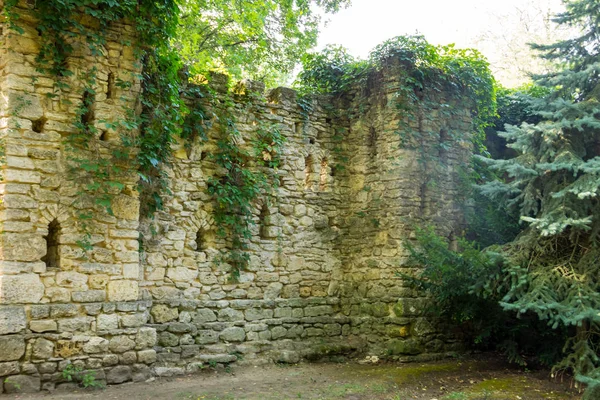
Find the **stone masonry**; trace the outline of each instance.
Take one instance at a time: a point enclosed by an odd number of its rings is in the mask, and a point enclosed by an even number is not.
[[[370,354],[406,360],[443,356],[459,347],[447,332],[425,314],[426,299],[407,285],[397,274],[406,271],[404,242],[411,239],[414,224],[431,223],[448,238],[461,229],[459,170],[469,159],[468,135],[472,128],[470,108],[461,98],[426,88],[417,94],[423,101],[409,113],[396,107],[404,70],[400,62],[391,59],[366,85],[341,98],[313,97],[310,111],[300,106],[295,91],[281,87],[265,93],[262,84],[248,82],[239,86],[232,111],[245,141],[250,143],[258,125],[265,124],[284,132],[286,140],[280,169],[272,171],[279,183],[275,195],[257,201],[253,236],[249,243],[250,264],[237,283],[231,283],[228,265],[216,261],[228,244],[217,236],[212,214],[214,204],[207,190],[207,179],[219,172],[208,155],[215,149],[216,126],[208,130],[208,141],[173,145],[173,161],[168,171],[170,190],[154,219],[141,218],[136,173],[119,177],[123,187],[112,199],[113,216],[97,211],[89,225],[91,250],[82,249],[83,228],[80,211],[94,208],[77,200],[80,183],[69,178],[68,142],[82,97],[81,76],[93,66],[97,69],[92,122],[106,144],[96,150],[101,158],[120,137],[103,123],[121,119],[127,110],[136,110],[140,90],[139,65],[127,43],[135,30],[126,24],[112,26],[102,58],[92,57],[81,44],[67,61],[74,76],[56,77],[40,73],[34,64],[40,41],[34,20],[23,5],[20,35],[0,22],[0,139],[2,147],[0,197],[0,393],[46,389],[69,384],[60,372],[70,363],[109,384],[146,380],[153,376],[171,376],[231,363],[294,362]],[[203,105],[209,113],[218,114],[228,90],[225,78],[216,76],[211,83],[216,99]],[[418,134],[418,146],[400,146],[402,135]],[[52,95],[57,78],[70,84],[58,98]],[[422,161],[433,153],[443,163],[434,167]],[[117,79],[130,85],[114,85]]]

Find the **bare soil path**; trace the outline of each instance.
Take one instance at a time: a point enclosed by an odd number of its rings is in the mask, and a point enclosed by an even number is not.
[[[237,367],[230,371],[207,369],[198,374],[174,378],[162,378],[151,382],[119,385],[101,389],[58,390],[51,393],[0,395],[0,400],[18,399],[67,400],[118,399],[135,400],[226,400],[249,399],[271,400],[298,399],[407,400],[411,399],[444,400],[575,400],[581,397],[577,392],[570,390],[567,384],[550,380],[546,371],[532,372],[510,366],[498,359],[486,357],[446,360],[437,362],[404,364],[383,363],[371,364],[361,364],[354,362],[335,364],[316,364],[249,366]]]

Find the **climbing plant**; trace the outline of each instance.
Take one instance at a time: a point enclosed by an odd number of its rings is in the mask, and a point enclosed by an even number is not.
[[[280,164],[283,147],[285,140],[280,130],[275,126],[260,125],[250,146],[241,146],[242,136],[236,126],[235,118],[230,110],[234,105],[230,94],[224,94],[224,103],[217,107],[218,129],[217,149],[211,156],[218,169],[217,175],[208,179],[208,189],[216,204],[213,215],[218,228],[217,232],[219,236],[227,241],[227,251],[219,261],[229,264],[232,272],[231,277],[232,281],[237,281],[241,273],[248,265],[250,259],[247,244],[252,235],[251,229],[257,199],[261,196],[267,198],[273,194],[272,190],[278,186],[278,179],[275,172]],[[251,113],[255,99],[251,95],[245,106],[245,114]]]

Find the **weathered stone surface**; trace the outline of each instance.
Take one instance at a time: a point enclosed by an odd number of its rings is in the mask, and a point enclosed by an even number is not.
[[[157,341],[157,334],[156,329],[147,327],[143,327],[139,329],[139,330],[135,340],[136,344],[136,349],[141,349],[150,348],[156,345]]]
[[[20,306],[0,306],[0,335],[2,335],[14,333],[18,333],[26,327],[26,323],[25,312],[24,307]]]
[[[19,360],[23,356],[25,352],[25,341],[22,336],[12,335],[7,335],[5,336],[0,336],[0,349],[3,349],[0,352],[0,362],[9,361]]]
[[[156,351],[152,349],[148,349],[150,350],[144,350],[137,352],[138,362],[146,364],[151,364],[155,362],[156,362],[157,357],[156,355]]]
[[[216,321],[217,317],[213,311],[209,309],[198,309],[195,316],[193,320],[194,323],[199,324]]]
[[[39,391],[41,385],[40,378],[35,376],[21,375],[16,375],[8,377],[4,381],[4,388],[5,392],[9,394],[14,393],[31,393]]]
[[[154,319],[154,323],[163,323],[176,320],[179,315],[178,309],[169,307],[163,304],[159,304],[152,307],[151,314]]]
[[[230,327],[232,328],[227,328],[222,331],[219,336],[221,340],[232,342],[239,342],[244,341],[246,334],[245,336],[245,331],[243,328],[235,327]]]
[[[110,281],[107,286],[108,294],[108,301],[126,301],[137,300],[139,296],[139,287],[138,282],[129,280],[121,280],[117,281]]]
[[[118,315],[116,314],[100,314],[97,318],[97,329],[100,330],[104,330],[108,331],[110,330],[117,329],[118,327]]]
[[[37,274],[22,274],[20,275],[0,275],[0,303],[38,303],[44,294],[44,286]]]
[[[100,353],[104,353],[108,351],[109,347],[109,342],[107,339],[100,337],[92,337],[88,342],[83,345],[83,351],[89,354]]]
[[[110,369],[106,374],[106,379],[107,383],[112,384],[117,384],[129,381],[132,379],[131,372],[131,368],[127,366],[117,366]]]
[[[15,362],[6,362],[0,363],[0,377],[3,377],[9,375],[13,375],[18,374],[20,370],[18,362],[14,361]]]
[[[34,332],[39,333],[56,331],[58,326],[55,320],[37,320],[35,321],[31,321],[29,324],[30,329]]]
[[[42,338],[38,338],[35,342],[32,349],[32,354],[33,358],[40,360],[44,360],[48,359],[52,357],[54,352],[54,344],[52,341]]]
[[[109,347],[112,352],[117,353],[123,353],[127,351],[135,348],[135,342],[126,336],[116,336],[110,339]]]

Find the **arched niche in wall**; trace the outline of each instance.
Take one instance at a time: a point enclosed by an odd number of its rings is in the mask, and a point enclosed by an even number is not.
[[[48,233],[44,237],[46,245],[46,254],[40,259],[45,263],[47,270],[60,270],[60,254],[61,228],[60,224],[56,218],[49,223],[48,228]]]
[[[311,154],[305,157],[304,163],[305,167],[304,168],[304,186],[305,190],[313,190],[314,180],[314,160]]]

